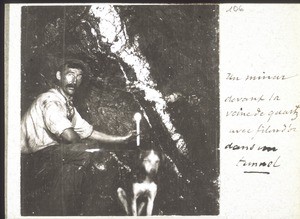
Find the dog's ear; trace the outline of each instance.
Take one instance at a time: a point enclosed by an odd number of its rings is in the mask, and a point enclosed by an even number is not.
[[[144,155],[144,151],[139,147],[138,146],[136,151],[137,157],[137,159],[140,160],[142,159]]]
[[[138,160],[142,160],[144,155],[141,149],[138,154]]]

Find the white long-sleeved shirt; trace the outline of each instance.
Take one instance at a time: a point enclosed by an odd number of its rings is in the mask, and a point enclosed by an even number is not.
[[[21,125],[21,153],[32,153],[52,145],[57,145],[59,141],[60,137],[64,130],[68,128],[73,128],[76,133],[83,139],[88,137],[92,134],[93,130],[93,126],[83,119],[77,111],[75,107],[74,109],[75,113],[71,121],[67,118],[67,114],[66,99],[57,89],[50,89],[49,91],[38,96],[31,106],[22,118]]]

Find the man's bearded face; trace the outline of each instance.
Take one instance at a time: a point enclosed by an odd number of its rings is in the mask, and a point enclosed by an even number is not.
[[[65,94],[69,96],[73,96],[74,95],[76,90],[80,85],[82,81],[82,70],[80,69],[74,68],[70,68],[66,67],[64,71],[61,73],[59,78],[58,79],[60,82],[60,86],[62,90]]]

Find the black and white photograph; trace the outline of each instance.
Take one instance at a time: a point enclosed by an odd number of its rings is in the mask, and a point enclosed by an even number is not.
[[[9,219],[38,218],[131,218],[149,216],[160,218],[247,218],[300,219],[300,170],[299,166],[300,94],[299,90],[300,48],[300,4],[288,4],[196,3],[164,4],[142,3],[51,3],[9,4],[4,7],[4,74],[5,130],[4,161],[5,217]]]
[[[204,215],[219,215],[220,184],[219,179],[220,168],[219,145],[220,132],[219,101],[219,6],[215,4],[167,5],[152,5],[85,4],[81,5],[26,5],[21,7],[21,24],[20,121],[21,126],[20,141],[20,206],[21,216],[98,216]]]

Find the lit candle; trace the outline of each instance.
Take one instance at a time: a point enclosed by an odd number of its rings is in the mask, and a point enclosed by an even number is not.
[[[140,123],[142,116],[141,114],[137,112],[136,114],[135,112],[134,119],[136,122],[137,139],[137,146],[141,145],[140,144]]]

